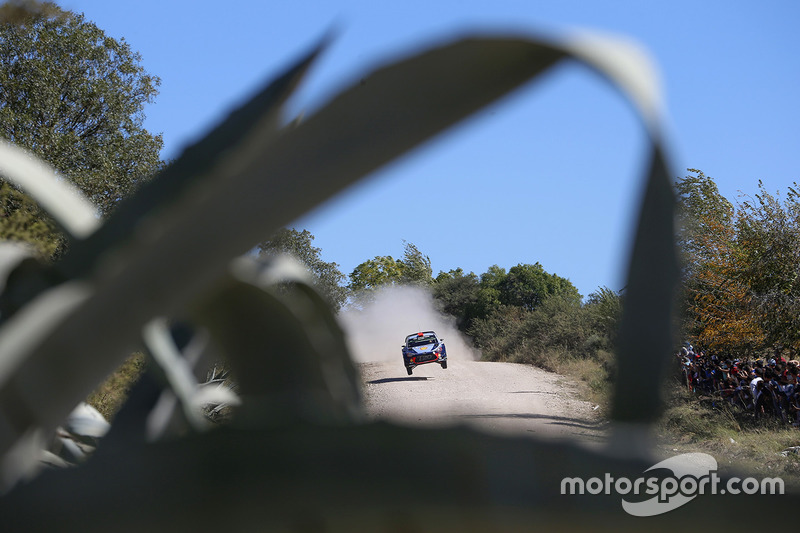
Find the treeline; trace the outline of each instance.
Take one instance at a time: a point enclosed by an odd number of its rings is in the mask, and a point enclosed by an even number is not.
[[[0,137],[31,150],[77,186],[98,206],[98,216],[107,216],[121,200],[165,165],[159,158],[162,138],[143,129],[144,107],[155,99],[160,80],[143,69],[140,56],[126,43],[111,38],[84,17],[49,4],[44,9],[3,14],[15,24],[0,23]],[[783,196],[769,193],[759,181],[757,194],[734,204],[720,194],[713,179],[692,168],[689,175],[676,181],[679,215],[678,246],[683,259],[684,292],[680,296],[680,337],[710,351],[747,357],[778,350],[793,358],[800,347],[800,194],[795,183]],[[457,268],[434,276],[429,259],[413,243],[405,243],[403,257],[379,256],[365,261],[345,277],[336,264],[323,261],[308,231],[284,230],[259,245],[259,252],[289,251],[305,263],[316,278],[322,293],[337,310],[355,296],[388,284],[421,284],[429,287],[443,311],[449,313],[490,359],[533,360],[541,350],[562,350],[579,357],[591,357],[614,348],[616,326],[622,306],[621,294],[603,287],[583,300],[569,280],[546,272],[540,264],[519,264],[506,270],[496,265],[480,275]],[[0,239],[28,241],[47,257],[56,260],[68,245],[40,209],[15,187],[0,178]]]
[[[162,136],[148,131],[143,127],[145,106],[155,100],[160,80],[143,69],[141,56],[123,39],[113,39],[81,14],[65,11],[50,2],[14,2],[0,4],[0,138],[34,153],[80,189],[96,205],[99,218],[108,215],[122,199],[164,167],[159,154],[163,144]],[[63,253],[67,244],[43,211],[16,187],[0,177],[0,239],[28,242],[46,258],[56,258]]]
[[[800,347],[800,196],[796,182],[788,188],[784,197],[767,191],[760,180],[757,195],[742,197],[735,205],[721,195],[715,182],[699,170],[689,169],[692,174],[678,181],[676,187],[680,207],[678,241],[684,264],[683,329],[687,338],[707,351],[720,355],[750,357],[777,353],[792,360]]]
[[[289,253],[307,265],[317,281],[319,290],[336,309],[369,297],[372,292],[389,285],[418,285],[429,289],[441,311],[454,317],[458,328],[470,337],[488,360],[536,363],[544,366],[555,357],[565,356],[608,360],[613,350],[622,304],[622,294],[604,287],[588,296],[585,302],[575,286],[566,278],[546,272],[541,264],[519,264],[508,269],[494,265],[480,275],[458,268],[433,276],[430,259],[412,243],[405,242],[403,257],[396,259],[391,256],[377,256],[358,265],[347,277],[339,271],[337,264],[323,261],[320,256],[321,250],[312,245],[313,235],[306,230],[284,229],[258,246],[261,254]]]
[[[800,347],[800,193],[796,184],[786,190],[785,197],[769,193],[760,181],[754,197],[743,197],[735,204],[721,195],[713,179],[692,168],[689,175],[675,181],[678,210],[677,246],[682,259],[683,291],[678,295],[680,314],[677,336],[710,353],[733,357],[755,357],[780,354],[787,359],[795,358]],[[262,251],[281,248],[277,243],[294,241],[309,251],[296,254],[326,281],[320,286],[337,309],[350,299],[389,284],[416,284],[428,287],[442,311],[454,317],[460,330],[469,335],[487,359],[541,363],[557,353],[568,357],[606,359],[615,347],[617,328],[623,305],[623,293],[603,287],[583,299],[568,279],[546,272],[540,263],[516,265],[507,270],[496,265],[480,275],[457,268],[433,276],[430,259],[411,243],[405,243],[403,257],[379,256],[361,263],[347,276],[338,271],[337,264],[321,262],[318,249],[309,246],[314,237],[306,231],[284,230],[261,246]],[[288,252],[299,245],[286,246]]]
[[[621,295],[605,287],[590,295],[584,304],[580,294],[568,279],[546,272],[540,263],[515,265],[508,270],[495,265],[479,276],[472,273],[466,274],[460,269],[439,273],[432,285],[433,294],[443,311],[456,317],[459,328],[471,337],[476,347],[480,348],[485,359],[544,364],[554,356],[574,356],[584,358],[595,358],[613,350],[617,324],[621,310]]]

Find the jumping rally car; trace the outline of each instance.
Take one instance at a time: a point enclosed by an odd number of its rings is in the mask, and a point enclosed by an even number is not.
[[[433,331],[428,331],[411,334],[407,336],[405,340],[405,344],[401,347],[404,362],[408,375],[411,375],[414,367],[422,364],[433,363],[439,363],[443,369],[447,369],[447,356],[444,339],[439,339]]]

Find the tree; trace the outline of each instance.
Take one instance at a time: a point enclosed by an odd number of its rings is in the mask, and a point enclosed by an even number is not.
[[[601,287],[596,291],[588,295],[584,308],[588,315],[593,328],[607,339],[610,345],[614,347],[622,313],[623,300],[622,294],[607,287]]]
[[[590,317],[580,305],[580,300],[568,293],[559,293],[547,298],[534,310],[527,314],[523,329],[524,337],[529,345],[552,349],[562,350],[573,355],[592,356],[594,353],[587,353],[586,341],[593,332]]]
[[[678,244],[684,259],[683,277],[685,290],[684,311],[685,319],[684,326],[686,335],[697,340],[698,344],[712,350],[727,352],[751,351],[761,347],[765,336],[753,311],[752,296],[748,282],[742,277],[743,243],[738,239],[735,221],[736,213],[732,205],[720,194],[714,181],[698,170],[689,169],[697,175],[680,179],[676,185],[679,207],[679,224]]]
[[[470,328],[474,319],[480,316],[479,303],[481,289],[479,279],[472,271],[466,275],[461,267],[447,272],[440,272],[437,276],[433,285],[433,293],[434,297],[441,307],[442,311],[456,318],[456,324],[460,330],[465,331]]]
[[[424,255],[414,244],[404,241],[404,254],[403,259],[395,259],[391,256],[377,256],[360,264],[351,272],[349,288],[355,292],[372,291],[384,285],[417,284],[428,285],[433,282],[431,265],[429,257]]]
[[[400,260],[396,260],[390,256],[377,256],[372,259],[361,263],[350,273],[349,278],[350,278],[349,289],[354,292],[372,291],[384,285],[399,284],[403,278],[403,264]]]
[[[338,268],[338,264],[334,262],[326,262],[321,259],[321,249],[311,244],[315,237],[307,230],[300,232],[294,229],[283,228],[271,237],[258,245],[259,254],[269,256],[281,253],[289,255],[305,265],[314,279],[316,287],[324,298],[337,310],[346,302],[348,296],[347,289],[340,284],[345,277]]]
[[[5,22],[18,24],[27,21],[33,17],[36,16],[58,13],[61,8],[50,2],[40,2],[37,0],[10,0],[0,4],[0,22]]]
[[[677,243],[683,259],[685,277],[690,278],[699,265],[713,257],[717,250],[716,246],[708,248],[711,241],[721,244],[732,240],[733,236],[732,230],[735,212],[733,205],[719,193],[718,187],[711,177],[696,169],[687,169],[696,175],[690,175],[678,180],[675,186],[678,204],[677,211],[677,224],[678,228]]]
[[[506,269],[497,265],[493,265],[488,268],[486,272],[480,275],[480,290],[478,298],[478,316],[484,318],[490,314],[496,309],[502,305],[501,300],[501,287],[507,275]]]
[[[143,128],[144,106],[154,100],[160,80],[148,74],[141,65],[141,58],[125,41],[111,38],[82,15],[60,10],[52,4],[45,4],[46,8],[20,19],[16,23],[0,22],[0,136],[31,151],[53,166],[60,174],[72,181],[97,205],[103,215],[109,213],[118,201],[163,167],[158,155],[163,145],[161,135],[153,135]],[[13,207],[22,202],[4,199],[4,205]],[[5,195],[20,193],[5,188]]]
[[[418,284],[427,285],[433,282],[430,258],[422,253],[415,244],[404,241],[404,255],[401,261],[402,279],[402,283],[409,284]]]
[[[50,219],[39,207],[35,202],[8,183],[0,179],[0,237],[4,240],[25,242],[31,245],[42,258],[55,258],[66,243]]]
[[[800,197],[796,188],[790,188],[785,203],[765,190],[763,183],[759,181],[759,191],[754,200],[742,201],[736,226],[738,243],[740,248],[739,277],[748,286],[754,314],[758,317],[768,345],[789,347],[800,351]]]
[[[518,306],[530,311],[534,310],[548,298],[555,295],[574,300],[575,304],[581,301],[581,295],[568,279],[546,272],[538,262],[532,265],[528,264],[519,264],[511,268],[499,286],[501,302],[506,305]]]

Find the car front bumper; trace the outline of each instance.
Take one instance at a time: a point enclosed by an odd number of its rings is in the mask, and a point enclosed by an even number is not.
[[[421,354],[410,356],[403,356],[406,368],[413,368],[420,365],[432,363],[441,363],[447,361],[446,355],[429,353],[427,354]]]

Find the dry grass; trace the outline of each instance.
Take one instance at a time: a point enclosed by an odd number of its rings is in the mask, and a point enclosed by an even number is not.
[[[671,384],[667,389],[668,406],[658,426],[661,451],[671,455],[678,453],[701,452],[710,454],[717,460],[721,474],[758,477],[782,477],[787,488],[800,489],[800,454],[788,453],[785,457],[781,452],[800,445],[800,431],[774,418],[756,420],[752,414],[712,399],[699,397],[675,384]]]
[[[699,397],[673,381],[665,387],[666,409],[657,426],[659,437],[659,452],[667,457],[680,453],[701,452],[710,454],[718,461],[720,474],[729,476],[782,477],[788,490],[800,491],[800,450],[782,455],[784,451],[800,445],[800,431],[774,418],[756,420],[752,414],[711,398]],[[549,350],[536,355],[535,365],[571,378],[580,385],[580,394],[583,399],[602,406],[598,413],[607,415],[612,393],[613,354],[600,351],[595,358],[574,357],[559,351]]]
[[[694,452],[708,453],[718,461],[720,474],[760,477],[782,477],[788,489],[800,490],[800,453],[790,453],[785,456],[780,453],[800,444],[800,431],[774,419],[756,420],[749,414],[709,398],[698,397],[673,382],[666,387],[667,407],[657,427],[660,439],[659,451],[666,455]],[[608,413],[613,384],[608,376],[613,373],[613,355],[602,351],[594,358],[575,357],[558,350],[551,349],[537,353],[533,362],[529,353],[525,361],[518,357],[510,358],[513,362],[525,362],[568,377],[579,385],[579,395],[586,400],[601,406],[599,413]],[[134,354],[88,398],[88,402],[96,408],[110,421],[125,401],[131,388],[144,371],[146,362],[143,354]]]
[[[581,399],[600,406],[600,412],[608,413],[613,386],[612,376],[614,372],[614,363],[615,359],[613,353],[602,350],[598,350],[593,357],[583,357],[574,355],[565,349],[549,347],[534,350],[523,347],[512,351],[506,356],[484,359],[494,361],[527,364],[562,375],[578,385],[578,394]]]
[[[582,399],[601,406],[603,412],[608,412],[613,385],[609,376],[612,371],[614,358],[613,354],[602,351],[597,352],[596,356],[591,358],[574,356],[562,349],[546,349],[537,354],[534,361],[529,360],[512,362],[525,362],[562,375],[570,378],[578,384]]]

